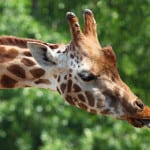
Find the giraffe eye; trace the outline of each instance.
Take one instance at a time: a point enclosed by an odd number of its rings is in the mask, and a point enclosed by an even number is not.
[[[88,81],[95,80],[97,77],[93,74],[86,71],[81,71],[83,72],[78,73],[78,76],[84,81]]]

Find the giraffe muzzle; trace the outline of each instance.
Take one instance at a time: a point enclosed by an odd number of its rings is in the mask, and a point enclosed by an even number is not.
[[[126,119],[129,123],[136,127],[140,128],[146,126],[149,128],[150,128],[150,107],[146,106],[144,106],[142,111],[136,113],[131,115],[132,116],[128,116]]]

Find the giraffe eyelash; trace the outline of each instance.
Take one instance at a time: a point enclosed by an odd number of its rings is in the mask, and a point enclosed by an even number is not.
[[[78,76],[84,81],[88,81],[86,82],[90,81],[95,80],[97,79],[97,75],[96,77],[95,75],[91,73],[86,71],[81,71],[83,72],[78,73]]]

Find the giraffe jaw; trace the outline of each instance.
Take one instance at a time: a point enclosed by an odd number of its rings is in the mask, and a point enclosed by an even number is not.
[[[140,121],[146,126],[149,128],[150,128],[150,119],[141,119]]]
[[[135,127],[140,128],[144,127],[145,126],[149,128],[150,128],[150,119],[138,119],[132,118],[128,118],[127,121]]]

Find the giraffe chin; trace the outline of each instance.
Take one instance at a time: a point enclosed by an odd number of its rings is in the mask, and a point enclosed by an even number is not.
[[[141,119],[140,121],[146,126],[149,128],[150,128],[150,119]]]
[[[135,127],[140,128],[144,127],[145,126],[149,128],[150,128],[150,119],[137,119],[131,118],[126,120],[128,121],[128,122]]]

